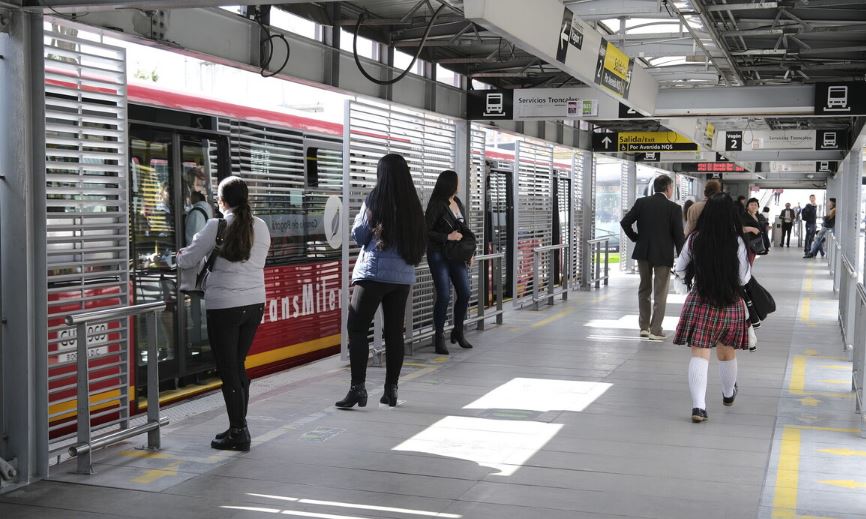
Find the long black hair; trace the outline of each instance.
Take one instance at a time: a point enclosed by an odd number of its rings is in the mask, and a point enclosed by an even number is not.
[[[456,172],[452,170],[445,170],[440,173],[437,179],[435,186],[429,200],[428,205],[435,201],[449,201],[450,198],[456,194],[458,187],[458,176]]]
[[[227,260],[232,262],[245,261],[249,259],[253,241],[253,218],[248,199],[248,187],[241,177],[231,176],[221,180],[218,189],[218,195],[225,207],[232,209],[233,217],[232,224],[227,227],[220,255]]]
[[[427,236],[423,231],[426,227],[425,218],[409,168],[404,158],[397,154],[387,154],[379,160],[377,168],[377,183],[367,199],[367,205],[372,214],[372,219],[369,223],[373,228],[379,247],[383,249],[396,246],[399,254],[410,266],[419,264],[426,250]]]
[[[740,225],[734,203],[728,194],[722,193],[713,196],[708,200],[698,220],[696,235],[692,239],[692,259],[695,269],[695,287],[702,299],[715,306],[722,307],[733,304],[739,299],[739,267],[738,254]]]

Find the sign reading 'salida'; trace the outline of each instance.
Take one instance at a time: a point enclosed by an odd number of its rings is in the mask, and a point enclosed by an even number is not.
[[[595,83],[607,89],[612,91],[625,98],[628,98],[631,81],[631,77],[634,65],[634,60],[618,48],[612,43],[602,37],[599,49],[595,75]]]
[[[698,145],[673,131],[645,132],[636,131],[628,132],[593,133],[592,138],[593,152],[639,152],[644,153],[651,152],[693,152],[698,150]]]

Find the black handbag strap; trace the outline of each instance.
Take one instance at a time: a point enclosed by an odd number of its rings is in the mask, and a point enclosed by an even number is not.
[[[226,220],[220,217],[218,224],[217,234],[215,240],[215,246],[208,258],[204,268],[206,271],[211,271],[218,256],[220,255],[222,246],[224,241],[224,237],[227,224]]]

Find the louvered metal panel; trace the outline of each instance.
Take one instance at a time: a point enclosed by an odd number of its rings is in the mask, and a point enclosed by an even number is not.
[[[579,281],[583,278],[581,258],[586,247],[587,233],[581,223],[583,219],[583,208],[584,200],[583,181],[585,172],[583,166],[583,154],[588,152],[575,149],[572,155],[572,227],[571,231],[572,241],[572,254],[571,258],[572,264],[572,277],[576,281],[570,285],[575,289],[579,289],[580,285]]]
[[[50,451],[63,448],[63,442],[73,436],[76,425],[76,335],[63,321],[66,316],[88,310],[127,306],[129,279],[127,165],[126,69],[124,49],[78,38],[76,30],[55,23],[44,32],[46,149],[48,338]],[[91,410],[94,430],[124,427],[128,419],[129,386],[129,340],[127,319],[91,325],[87,339]]]
[[[546,261],[542,261],[539,267],[539,280],[534,279],[533,268],[533,248],[552,244],[552,217],[553,207],[552,186],[553,146],[527,141],[519,141],[517,145],[516,159],[514,169],[517,198],[515,205],[515,240],[513,292],[515,306],[520,306],[531,299],[535,283],[545,284],[551,274]]]
[[[480,255],[485,253],[484,248],[484,218],[486,193],[485,188],[486,167],[484,154],[486,145],[486,135],[483,129],[471,125],[470,134],[470,145],[469,168],[467,175],[468,192],[466,198],[466,205],[468,224],[477,239],[477,245],[476,254]],[[470,312],[469,317],[477,316],[479,300],[479,289],[478,268],[471,268],[469,272],[470,282]],[[486,304],[483,297],[480,304]]]
[[[628,193],[632,192],[630,184],[631,179],[629,173],[627,161],[620,161],[621,174],[620,175],[620,191],[619,195],[621,215],[625,215],[630,208]],[[619,244],[620,258],[619,267],[621,271],[625,271],[629,269],[629,262],[630,254],[628,254],[630,241],[623,231],[619,231]]]
[[[347,101],[344,132],[344,154],[346,158],[343,174],[344,211],[347,219],[343,243],[349,243],[348,233],[364,199],[375,185],[377,161],[385,154],[394,153],[402,155],[408,163],[423,207],[425,207],[439,174],[445,169],[455,169],[456,128],[453,120],[440,115],[375,101]],[[416,269],[417,278],[407,308],[407,343],[412,343],[431,333],[434,290],[431,276],[425,260]],[[351,271],[358,254],[357,244],[350,243],[349,247],[344,247],[344,288],[349,286]],[[381,351],[381,334],[374,333],[374,351]],[[343,315],[343,330],[348,316],[348,299],[345,299]],[[343,333],[343,354],[346,355],[347,337]]]

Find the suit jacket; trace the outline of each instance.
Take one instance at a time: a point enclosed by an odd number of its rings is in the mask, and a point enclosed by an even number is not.
[[[674,248],[678,256],[681,251],[685,240],[683,232],[682,213],[679,205],[667,199],[663,192],[637,199],[634,205],[620,222],[624,231],[631,241],[636,243],[632,259],[647,261],[653,266],[665,266],[672,267],[674,263]],[[637,222],[637,232],[631,227]]]

